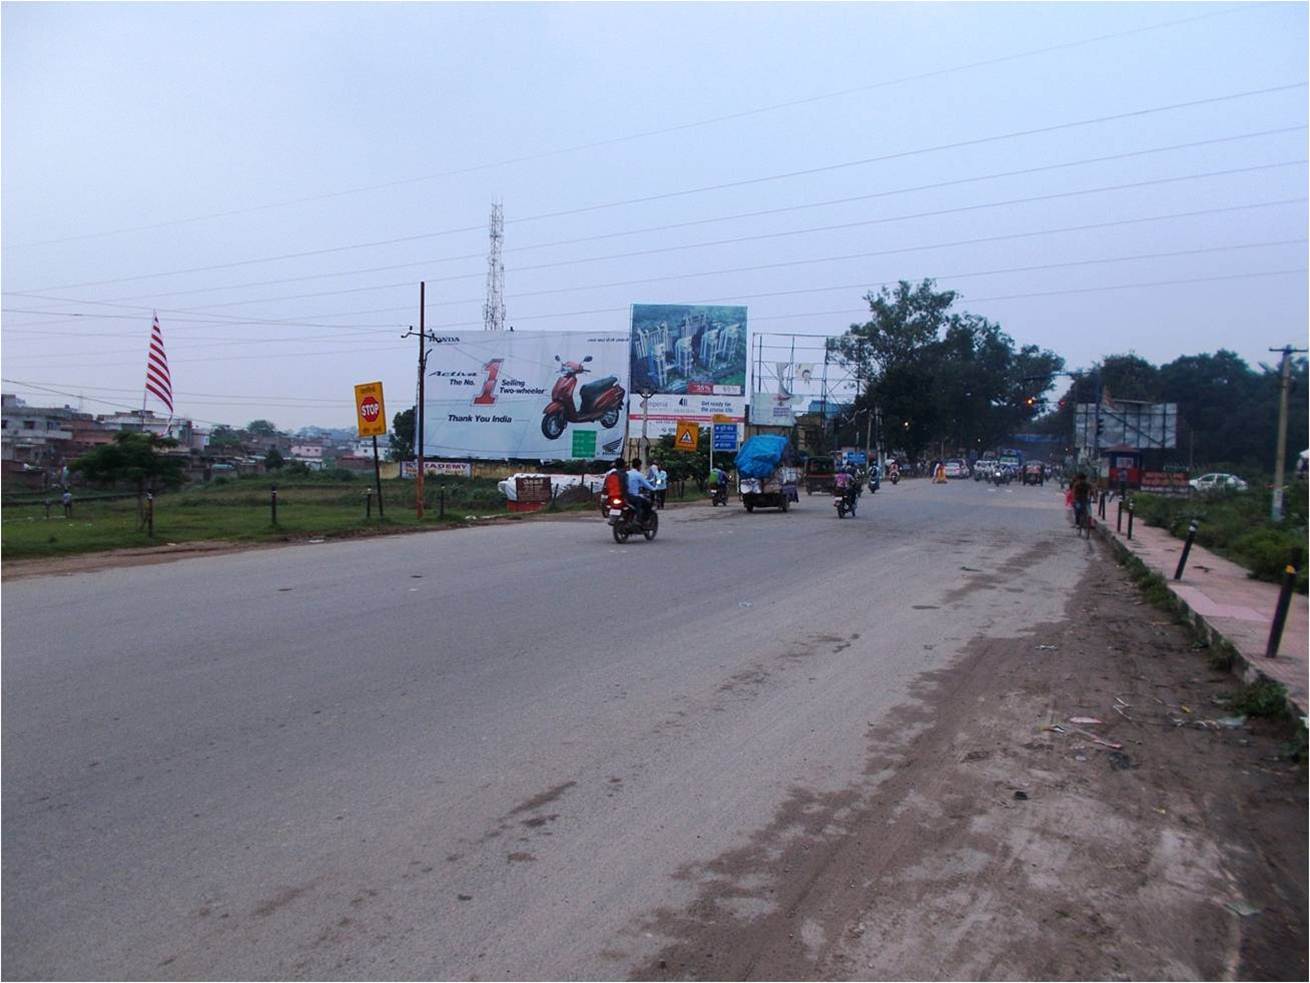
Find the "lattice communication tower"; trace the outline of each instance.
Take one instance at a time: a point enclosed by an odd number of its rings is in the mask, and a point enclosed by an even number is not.
[[[484,308],[484,329],[488,331],[500,331],[505,329],[506,311],[504,301],[504,267],[502,258],[503,230],[503,205],[497,202],[492,205],[489,226],[490,244]]]

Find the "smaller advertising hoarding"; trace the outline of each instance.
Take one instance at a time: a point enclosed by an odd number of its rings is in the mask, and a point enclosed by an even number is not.
[[[677,420],[694,420],[702,427],[709,427],[717,415],[738,423],[745,422],[746,397],[653,395],[649,400],[646,419],[647,433],[652,439],[675,434]],[[633,435],[640,435],[643,421],[641,396],[634,396],[631,402],[630,421]]]
[[[752,425],[791,427],[796,424],[795,398],[786,393],[780,394],[759,392],[752,395],[750,421]]]
[[[435,476],[442,475],[460,477],[472,477],[472,464],[467,462],[436,461],[424,460],[424,475]],[[404,479],[412,479],[416,477],[417,471],[416,460],[400,461],[400,476]]]

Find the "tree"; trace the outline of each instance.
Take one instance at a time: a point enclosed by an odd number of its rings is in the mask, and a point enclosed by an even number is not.
[[[393,461],[401,461],[415,459],[415,443],[416,413],[414,407],[394,414],[392,429],[389,439],[388,458]]]
[[[916,456],[931,443],[978,450],[995,445],[1036,416],[1042,410],[1045,381],[1064,365],[1058,354],[1031,345],[1016,349],[1014,341],[998,325],[978,315],[951,311],[957,296],[954,291],[937,291],[931,279],[914,286],[902,280],[895,289],[866,294],[873,318],[864,325],[854,325],[830,346],[838,361],[855,371],[863,384],[849,416],[838,422],[838,438],[863,445],[871,416],[880,410],[882,421],[881,443]]]
[[[208,446],[213,449],[241,447],[242,439],[239,431],[229,426],[220,424],[215,426],[211,432],[208,441]]]
[[[266,470],[272,471],[281,469],[285,463],[284,457],[276,447],[270,447],[265,457],[264,463]]]
[[[256,436],[265,437],[272,437],[278,435],[278,431],[273,423],[265,419],[257,419],[250,422],[244,429],[249,433]]]
[[[143,500],[147,487],[177,487],[185,481],[184,463],[180,458],[164,455],[161,451],[178,446],[176,440],[147,432],[141,433],[124,431],[115,435],[113,443],[101,446],[74,461],[72,469],[81,473],[87,480],[104,485],[126,482],[134,485],[137,492],[139,514],[143,514]]]

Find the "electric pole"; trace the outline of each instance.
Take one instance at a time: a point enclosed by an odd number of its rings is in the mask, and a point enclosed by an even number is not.
[[[425,280],[420,285],[419,331],[415,332],[412,327],[402,338],[416,335],[419,341],[417,395],[415,411],[415,424],[414,441],[416,456],[416,517],[421,521],[424,515],[424,463],[423,448],[424,398],[426,367],[426,359],[429,353],[426,344],[430,339],[425,330]]]
[[[1283,520],[1284,490],[1285,448],[1287,431],[1288,399],[1290,385],[1291,357],[1294,352],[1305,352],[1307,349],[1294,349],[1289,345],[1279,349],[1271,348],[1270,351],[1277,351],[1282,353],[1280,372],[1280,398],[1271,511],[1271,520],[1277,523]]]

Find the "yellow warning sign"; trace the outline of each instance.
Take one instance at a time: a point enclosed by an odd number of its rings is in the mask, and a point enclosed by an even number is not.
[[[699,437],[699,426],[697,422],[692,420],[678,420],[676,426],[676,432],[674,445],[676,450],[694,452],[698,449]]]

